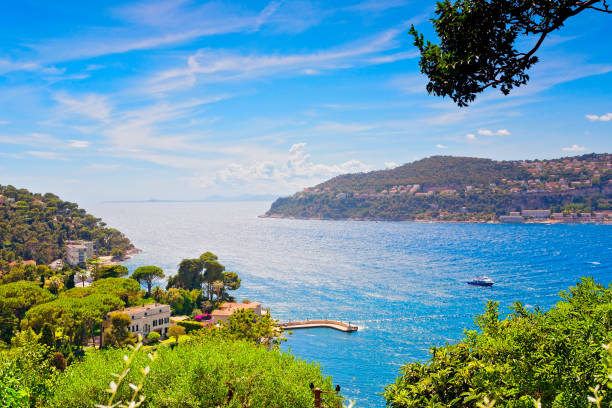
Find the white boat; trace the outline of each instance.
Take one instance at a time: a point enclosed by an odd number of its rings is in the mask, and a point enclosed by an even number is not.
[[[489,287],[493,285],[494,283],[491,279],[486,276],[481,276],[483,277],[476,277],[469,281],[467,283],[471,285],[480,286],[485,286]]]

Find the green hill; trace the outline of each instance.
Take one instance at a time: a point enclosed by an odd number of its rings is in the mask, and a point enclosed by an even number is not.
[[[329,187],[333,189],[353,192],[371,190],[380,191],[393,185],[420,184],[426,187],[433,186],[445,186],[486,185],[499,182],[503,179],[525,179],[530,175],[526,170],[517,166],[512,162],[499,162],[488,159],[446,156],[433,156],[388,170],[373,171],[368,173],[347,174],[335,177],[317,186],[321,188]]]
[[[50,193],[42,194],[32,193],[25,189],[18,189],[12,186],[0,186],[0,270],[6,270],[10,262],[18,260],[34,260],[39,264],[47,264],[64,255],[66,241],[80,239],[94,241],[98,255],[108,255],[115,248],[125,251],[135,248],[130,241],[118,230],[107,227],[105,223],[79,207],[74,203],[61,200],[58,196]]]
[[[480,221],[489,220],[511,211],[541,208],[557,211],[582,211],[587,212],[612,209],[612,154],[589,154],[550,160],[514,161],[497,161],[479,158],[444,156],[436,156],[405,164],[393,169],[337,176],[314,187],[306,188],[290,197],[280,198],[274,202],[265,217],[281,217],[333,219],[414,220]]]

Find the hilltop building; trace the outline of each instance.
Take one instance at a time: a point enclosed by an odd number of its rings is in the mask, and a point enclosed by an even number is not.
[[[65,262],[71,265],[76,265],[80,264],[85,263],[88,258],[92,258],[94,255],[94,246],[92,241],[79,241],[68,241],[66,247],[66,255]]]

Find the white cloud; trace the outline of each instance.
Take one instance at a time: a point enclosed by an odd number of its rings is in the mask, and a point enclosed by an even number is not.
[[[390,168],[388,169],[394,168],[399,166],[399,164],[395,162],[385,162],[384,164],[386,168]]]
[[[583,146],[580,146],[576,144],[572,144],[574,145],[567,147],[563,147],[562,150],[564,151],[577,152],[586,150],[587,149]]]
[[[233,163],[216,173],[216,182],[222,184],[238,184],[258,182],[270,182],[282,185],[293,184],[297,183],[307,185],[341,174],[369,171],[372,167],[357,160],[351,160],[338,164],[328,164],[314,163],[306,150],[306,143],[297,143],[290,148],[289,153],[284,161],[277,161],[269,160],[256,162],[248,164]]]
[[[52,160],[56,160],[60,159],[60,157],[57,152],[43,151],[27,151],[27,154],[41,159]]]
[[[240,55],[224,52],[201,49],[187,59],[187,66],[162,72],[152,79],[154,83],[160,84],[170,81],[178,81],[179,86],[195,83],[195,78],[209,82],[260,77],[281,73],[289,73],[301,75],[327,70],[344,69],[357,65],[363,65],[372,64],[366,59],[382,51],[392,49],[397,46],[397,37],[404,31],[400,29],[390,29],[372,38],[342,47],[304,54],[274,55]],[[184,80],[191,77],[191,81]]]
[[[16,71],[36,71],[41,69],[41,67],[38,63],[30,62],[25,62],[13,61],[5,59],[0,59],[0,74]]]
[[[509,131],[505,129],[500,129],[496,131],[494,131],[486,129],[479,129],[477,133],[480,135],[487,136],[506,136],[511,135]]]
[[[469,141],[474,141],[476,140],[476,136],[473,134],[468,134],[464,137]]]
[[[441,144],[436,144],[436,148],[440,149],[444,149],[448,148],[448,146]]]
[[[40,148],[42,146],[56,146],[59,142],[56,138],[51,135],[44,133],[32,133],[25,135],[0,135],[0,144],[10,144],[27,146]]]
[[[68,146],[72,148],[85,148],[90,146],[91,142],[83,140],[70,140]]]
[[[612,113],[606,113],[608,114],[601,115],[601,116],[589,114],[590,115],[586,115],[586,119],[587,118],[592,121],[611,121],[612,119]]]
[[[64,93],[59,93],[55,95],[54,99],[65,107],[70,111],[74,113],[98,120],[105,120],[111,115],[111,108],[105,96],[94,94],[87,94],[80,98],[71,97]]]
[[[11,122],[8,121],[0,120],[0,125],[7,125]]]

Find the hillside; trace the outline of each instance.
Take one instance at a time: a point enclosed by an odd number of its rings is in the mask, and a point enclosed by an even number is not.
[[[338,176],[316,186],[308,188],[290,197],[280,198],[273,203],[265,217],[284,217],[330,219],[417,220],[479,221],[490,220],[508,212],[526,209],[542,208],[557,211],[591,211],[612,209],[612,154],[590,154],[581,156],[547,160],[521,161],[496,161],[488,159],[446,156],[435,156],[403,165],[393,169]]]
[[[0,270],[5,269],[10,262],[17,260],[33,260],[40,264],[47,264],[64,255],[66,241],[80,239],[94,241],[98,255],[109,255],[114,248],[126,251],[134,248],[130,241],[118,230],[107,227],[104,222],[80,208],[77,204],[61,200],[58,196],[50,193],[40,194],[32,193],[25,189],[18,189],[12,186],[0,186]]]

